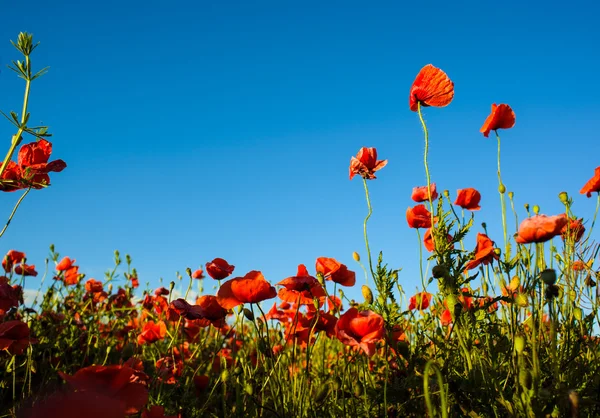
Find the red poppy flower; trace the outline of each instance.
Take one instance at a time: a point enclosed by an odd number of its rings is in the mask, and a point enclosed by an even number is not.
[[[6,273],[8,273],[12,270],[13,266],[24,261],[26,257],[24,252],[20,252],[15,250],[9,250],[5,256],[2,261],[2,265]]]
[[[456,200],[454,204],[463,208],[469,210],[473,211],[481,209],[480,205],[481,196],[480,192],[473,188],[468,188],[464,189],[459,189],[457,192],[457,196]]]
[[[23,295],[21,286],[16,285],[12,286],[9,283],[8,279],[4,276],[0,276],[0,319],[13,307],[17,308],[21,302],[22,304]]]
[[[163,339],[166,335],[166,325],[162,320],[157,323],[153,321],[148,321],[144,326],[142,331],[138,337],[138,345],[151,344],[155,342]]]
[[[222,284],[217,293],[217,299],[220,305],[227,310],[244,303],[256,303],[276,297],[277,293],[274,287],[269,284],[265,279],[263,275],[260,271],[251,271],[243,277],[239,277],[229,280]]]
[[[227,261],[221,258],[215,258],[214,260],[206,264],[206,270],[209,276],[216,280],[221,280],[229,276],[233,273],[235,266],[227,264]]]
[[[52,151],[52,144],[43,139],[27,144],[23,145],[19,151],[18,158],[18,162],[21,178],[35,189],[40,189],[49,184],[50,180],[48,174],[50,172],[59,172],[66,168],[66,164],[63,160],[48,161]]]
[[[168,296],[170,293],[170,291],[164,287],[160,287],[156,289],[155,288],[154,294],[157,296]]]
[[[21,172],[19,166],[12,160],[6,165],[5,169],[0,178],[0,191],[11,192],[22,189],[27,186],[21,182]]]
[[[90,293],[101,292],[103,291],[103,283],[94,279],[90,279],[86,282],[85,286],[86,292]]]
[[[13,355],[20,355],[29,344],[35,342],[35,340],[30,338],[30,331],[27,324],[18,320],[12,320],[0,324],[0,350],[4,350]]]
[[[417,111],[419,102],[421,106],[443,107],[449,105],[454,96],[454,84],[449,78],[446,73],[430,64],[428,64],[421,69],[414,81],[410,91],[409,100],[410,111]]]
[[[355,175],[359,175],[365,179],[376,179],[374,172],[379,170],[386,166],[388,161],[386,160],[377,160],[377,152],[376,148],[372,148],[362,147],[359,151],[356,157],[351,157],[349,172],[350,181]]]
[[[451,324],[452,322],[452,314],[450,310],[449,309],[445,309],[442,314],[440,318],[441,324],[443,326],[447,326]]]
[[[417,187],[414,187],[412,192],[411,199],[418,203],[429,201],[428,189],[427,186],[421,186]],[[431,183],[430,189],[431,191],[431,197],[432,201],[438,198],[438,194],[436,188],[436,183]]]
[[[561,230],[561,235],[564,240],[569,238],[575,243],[580,241],[584,234],[585,230],[583,223],[583,219],[570,219]]]
[[[21,264],[16,266],[14,270],[15,274],[25,276],[32,276],[34,277],[38,275],[37,271],[35,269],[35,265],[31,265]]]
[[[423,204],[419,204],[413,208],[408,207],[406,214],[408,224],[410,228],[431,228],[431,214]]]
[[[538,215],[528,218],[521,222],[518,232],[515,238],[516,242],[521,244],[534,243],[540,243],[545,242],[558,235],[568,222],[567,214],[563,214],[554,216]]]
[[[78,283],[83,276],[78,272],[79,266],[75,266],[74,264],[76,260],[65,257],[57,264],[56,269],[58,271],[64,271],[64,275],[63,278],[66,285],[74,285]]]
[[[203,270],[200,268],[196,270],[192,273],[192,278],[195,279],[200,279],[204,278]]]
[[[364,311],[360,312],[355,308],[351,308],[338,319],[335,329],[336,335],[339,340],[346,345],[356,347],[360,347],[368,356],[372,356],[375,352],[375,343],[383,337],[385,332],[383,318],[379,315],[371,311]]]
[[[475,258],[467,263],[465,267],[466,270],[470,270],[475,268],[481,264],[488,265],[493,259],[497,259],[499,258],[495,251],[494,242],[486,235],[478,232],[477,239],[477,243],[475,251]]]
[[[203,318],[202,311],[202,307],[195,305],[189,304],[184,298],[179,298],[171,302],[170,307],[179,315],[189,320],[194,320]]]
[[[587,198],[591,197],[592,193],[592,192],[596,192],[600,193],[600,166],[595,169],[595,171],[594,176],[586,183],[580,191],[580,194],[586,194]]]
[[[325,292],[321,285],[315,277],[309,275],[309,274],[304,264],[299,264],[296,276],[289,277],[276,284],[284,287],[279,290],[278,295],[281,300],[302,305],[306,305],[313,304],[313,300],[322,298],[326,296]]]
[[[496,105],[495,102],[492,106],[492,110],[490,115],[488,116],[480,130],[486,138],[489,136],[490,131],[500,129],[508,129],[514,127],[515,123],[515,114],[509,105],[505,104]]]
[[[429,293],[425,292],[420,292],[410,298],[409,306],[408,309],[411,310],[417,309],[424,310],[428,308],[430,304],[433,295]]]
[[[430,252],[433,252],[435,248],[433,237],[431,232],[431,228],[428,228],[425,233],[423,239],[426,250]],[[448,243],[452,243],[453,237],[449,234],[448,233],[447,238]],[[454,248],[454,245],[452,245],[452,248]]]
[[[76,260],[75,259],[71,259],[68,257],[64,257],[56,266],[56,270],[59,271],[63,271],[67,270],[73,266]]]
[[[356,283],[356,276],[355,272],[348,270],[347,266],[332,258],[323,257],[319,257],[316,262],[316,271],[324,276],[325,280],[330,280],[343,286],[350,287]]]
[[[211,321],[215,321],[224,319],[228,315],[228,310],[219,304],[217,297],[212,295],[205,295],[200,297],[196,301],[196,306],[200,307],[200,312],[203,318],[205,318]]]
[[[139,413],[148,401],[148,390],[144,384],[136,382],[137,371],[125,365],[113,365],[109,366],[91,366],[80,369],[72,376],[59,372],[59,374],[71,387],[79,392],[87,392],[100,394],[121,402],[124,406],[126,415]]]

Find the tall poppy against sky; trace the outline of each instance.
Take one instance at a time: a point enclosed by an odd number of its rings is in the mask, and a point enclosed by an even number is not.
[[[454,96],[454,84],[444,71],[430,64],[422,68],[416,77],[410,90],[409,99],[409,106],[411,111],[417,111],[418,105],[425,106],[444,107],[451,103]]]
[[[486,138],[489,136],[490,130],[507,129],[514,127],[516,118],[514,112],[510,106],[505,104],[496,105],[494,102],[490,115],[486,119],[480,130]]]
[[[512,130],[503,147],[503,174],[522,220],[524,203],[537,204],[550,214],[565,210],[555,195],[565,189],[575,201],[578,216],[590,220],[596,201],[578,193],[600,164],[594,150],[600,84],[590,82],[574,101],[573,80],[596,80],[600,56],[588,52],[597,49],[599,4],[586,1],[586,14],[557,2],[504,2],[501,8],[489,2],[468,1],[469,13],[451,3],[437,2],[427,9],[427,31],[423,31],[422,7],[419,2],[383,2],[371,7],[351,2],[341,8],[329,1],[307,5],[290,2],[191,2],[130,1],[76,2],[30,0],[25,14],[20,7],[3,7],[0,53],[4,64],[20,58],[10,43],[20,31],[30,30],[40,44],[32,56],[34,70],[50,65],[50,72],[31,86],[31,122],[50,125],[53,158],[64,159],[69,167],[59,174],[50,173],[52,188],[29,193],[0,242],[0,255],[14,249],[27,252],[27,263],[43,267],[51,242],[62,256],[74,257],[87,278],[103,279],[115,249],[131,255],[140,285],[137,292],[176,280],[176,272],[200,267],[221,256],[243,273],[258,269],[275,284],[294,273],[296,266],[326,255],[360,272],[351,255],[356,250],[365,259],[362,224],[365,208],[360,184],[348,181],[348,161],[362,146],[376,147],[380,158],[390,162],[369,185],[374,209],[369,228],[372,250],[395,255],[405,289],[419,283],[418,250],[414,233],[402,219],[414,185],[424,185],[421,164],[423,148],[420,129],[407,105],[407,94],[419,70],[429,62],[448,73],[458,90],[450,106],[425,113],[433,145],[430,162],[437,189],[455,191],[468,185],[482,193],[481,210],[475,213],[475,232],[485,220],[490,237],[499,237],[494,141],[482,141],[479,130],[493,103],[509,103],[519,114],[518,129]],[[4,67],[0,73],[0,111],[21,111],[24,83]],[[8,215],[19,196],[15,193],[1,193],[0,214]],[[0,133],[4,156],[15,128],[2,118]],[[348,296],[360,301],[360,274],[355,287],[344,289]],[[136,62],[144,71],[133,73],[115,62]],[[465,238],[465,248],[475,249],[476,233]],[[37,288],[42,271],[37,279],[27,280],[27,288]],[[176,33],[187,41],[179,43],[164,35]],[[174,65],[192,77],[173,76]],[[177,282],[176,290],[182,296],[188,285]],[[207,292],[214,283],[205,270]],[[549,161],[560,165],[560,170],[548,169]],[[419,32],[419,42],[400,42],[412,38]],[[501,59],[488,51],[503,51]],[[543,3],[544,19],[538,14]]]

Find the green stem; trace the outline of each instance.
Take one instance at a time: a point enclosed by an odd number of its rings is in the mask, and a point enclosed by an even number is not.
[[[368,209],[368,213],[364,221],[364,236],[369,265],[370,270],[373,278],[375,281],[375,275],[373,270],[371,254],[368,238],[367,231],[367,223],[372,214],[372,209],[368,187],[367,182],[365,178],[363,178],[363,182],[365,191],[366,198]]]
[[[433,412],[433,406],[431,400],[431,395],[429,389],[429,373],[431,368],[433,368],[437,378],[440,392],[442,415],[443,418],[448,418],[447,407],[446,391],[440,369],[434,362],[434,360],[429,360],[426,364],[424,372],[424,392],[427,408],[428,416],[433,417],[435,416]]]
[[[598,192],[597,195],[597,201],[595,211],[591,225],[588,231],[587,237],[585,241],[585,242],[589,242],[589,240],[590,236],[595,224],[598,213],[600,206],[600,192]]]
[[[433,206],[433,202],[431,192],[431,182],[428,164],[429,138],[428,130],[422,114],[420,102],[418,102],[417,110],[418,114],[424,133],[425,146],[424,155],[424,165],[426,176],[427,186],[428,200],[430,204],[431,213],[431,217],[432,237],[435,242],[434,231],[434,223]]]
[[[502,181],[501,174],[501,158],[500,160],[501,152],[501,141],[497,130],[495,130],[497,141],[498,146],[497,151],[497,173],[499,184],[499,189],[501,204],[501,213],[502,219],[504,240],[505,246],[505,258],[507,262],[510,260],[510,245],[508,241],[506,219],[506,207],[504,195],[506,191],[506,189]]]
[[[6,231],[14,216],[19,206],[23,200],[30,191],[32,187],[29,187],[19,199],[13,209],[4,227],[0,233],[0,237],[2,237]]]

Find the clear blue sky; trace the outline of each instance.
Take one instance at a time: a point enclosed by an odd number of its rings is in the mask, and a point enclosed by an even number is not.
[[[513,191],[521,217],[524,203],[538,204],[549,215],[563,211],[556,195],[563,189],[575,197],[575,213],[590,218],[596,202],[577,193],[600,163],[597,126],[600,92],[597,18],[600,9],[596,2],[413,2],[169,1],[31,1],[25,6],[13,1],[2,5],[0,34],[0,109],[20,111],[24,84],[4,66],[19,55],[10,44],[21,30],[31,32],[41,44],[32,57],[35,68],[50,65],[50,73],[32,84],[31,123],[48,123],[53,133],[54,157],[66,160],[68,169],[52,175],[52,187],[29,194],[0,244],[0,254],[10,249],[24,250],[40,271],[52,242],[61,254],[76,258],[82,272],[97,279],[111,267],[114,249],[131,254],[141,282],[157,286],[161,276],[167,283],[188,266],[193,269],[218,256],[235,265],[237,276],[257,268],[273,283],[294,274],[300,262],[313,271],[317,256],[334,257],[358,272],[358,286],[365,280],[351,257],[352,250],[365,254],[361,225],[367,210],[360,178],[348,181],[348,162],[361,146],[373,146],[389,163],[370,184],[374,211],[369,231],[373,250],[382,250],[389,265],[404,268],[399,280],[411,294],[419,283],[417,235],[404,220],[413,186],[426,184],[422,162],[423,139],[418,117],[408,109],[408,91],[419,69],[429,62],[444,70],[455,83],[456,96],[448,108],[424,110],[431,132],[431,173],[440,190],[474,187],[483,193],[482,205],[467,246],[472,247],[481,222],[488,222],[491,238],[502,246],[496,174],[496,141],[478,133],[493,102],[511,104],[517,116],[516,128],[503,132],[503,176],[508,189]],[[6,219],[19,194],[0,195],[0,214]],[[0,120],[0,135],[8,149],[13,126]]]

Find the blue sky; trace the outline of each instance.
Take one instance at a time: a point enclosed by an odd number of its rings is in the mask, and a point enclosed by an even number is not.
[[[466,244],[472,247],[481,222],[487,222],[491,237],[502,247],[499,197],[497,193],[495,140],[478,133],[494,102],[511,104],[517,116],[516,128],[502,132],[503,181],[514,194],[521,218],[524,203],[538,204],[549,216],[564,210],[556,195],[565,189],[575,198],[575,211],[580,217],[591,218],[596,202],[577,193],[598,165],[599,57],[595,52],[600,35],[596,19],[600,6],[591,1],[565,5],[557,2],[429,2],[426,7],[416,2],[256,2],[158,1],[48,2],[32,0],[26,9],[14,2],[3,8],[0,35],[0,108],[5,112],[22,108],[23,83],[4,66],[20,56],[9,43],[22,31],[32,32],[40,45],[32,57],[34,68],[50,65],[50,72],[31,86],[31,122],[50,125],[55,158],[66,160],[68,169],[52,175],[52,187],[29,194],[0,243],[1,254],[13,248],[27,252],[29,262],[42,268],[52,242],[60,253],[75,258],[88,277],[100,278],[111,265],[115,248],[131,255],[142,282],[156,287],[161,276],[167,283],[187,267],[194,269],[218,256],[235,265],[237,275],[260,269],[273,284],[295,273],[298,263],[305,263],[313,273],[317,256],[335,257],[359,273],[359,285],[364,280],[351,255],[354,250],[365,256],[361,225],[367,210],[360,178],[348,181],[348,162],[361,146],[377,147],[380,157],[390,161],[370,185],[374,212],[369,229],[372,250],[382,250],[389,265],[403,268],[399,279],[410,294],[419,283],[417,234],[406,225],[405,214],[413,186],[426,184],[422,162],[423,138],[417,115],[408,109],[408,91],[421,66],[431,63],[445,70],[455,84],[455,99],[448,108],[424,110],[431,134],[430,162],[433,179],[441,190],[474,187],[482,192],[482,210],[476,214],[476,227]],[[0,214],[7,218],[19,194],[1,195]],[[0,136],[8,147],[13,128],[0,120]]]

